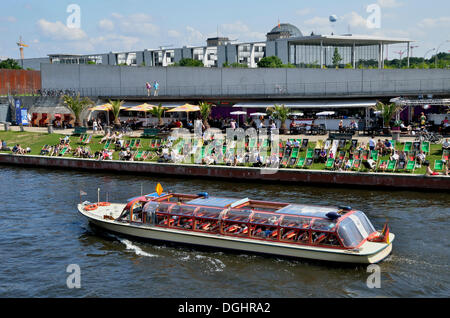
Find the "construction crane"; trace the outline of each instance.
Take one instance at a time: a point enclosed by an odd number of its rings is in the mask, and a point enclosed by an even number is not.
[[[23,61],[24,57],[23,48],[26,47],[30,47],[24,43],[23,43],[21,35],[19,41],[19,42],[15,43],[18,45],[20,52],[20,57]]]

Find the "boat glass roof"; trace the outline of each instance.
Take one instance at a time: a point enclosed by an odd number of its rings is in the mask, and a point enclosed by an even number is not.
[[[296,204],[292,204],[280,209],[276,211],[277,213],[304,216],[327,218],[326,214],[330,212],[338,212],[338,209],[335,207],[321,207],[306,205]]]
[[[187,204],[194,205],[199,205],[215,207],[219,207],[224,208],[240,200],[241,199],[230,198],[210,197],[201,197],[187,202]]]

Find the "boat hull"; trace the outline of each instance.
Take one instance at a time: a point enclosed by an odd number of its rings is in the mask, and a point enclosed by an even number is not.
[[[153,226],[144,226],[124,223],[102,219],[93,213],[87,213],[79,208],[80,213],[87,217],[92,224],[108,231],[133,237],[168,242],[221,249],[234,250],[244,252],[275,255],[277,256],[310,259],[323,261],[338,262],[361,264],[367,264],[378,263],[387,257],[392,252],[392,244],[378,243],[368,243],[375,244],[380,247],[371,253],[363,253],[353,250],[346,250],[323,248],[276,242],[272,242],[219,235],[215,235],[164,228]],[[391,234],[391,243],[395,236]]]

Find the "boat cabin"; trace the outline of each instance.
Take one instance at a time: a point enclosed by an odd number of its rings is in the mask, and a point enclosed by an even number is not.
[[[349,207],[338,208],[251,200],[247,198],[242,199],[211,197],[206,194],[195,195],[175,194],[170,193],[159,196],[155,194],[131,199],[118,220],[122,222],[219,235],[231,237],[270,241],[330,248],[350,249],[357,248],[367,240],[376,230],[363,212],[353,210]]]

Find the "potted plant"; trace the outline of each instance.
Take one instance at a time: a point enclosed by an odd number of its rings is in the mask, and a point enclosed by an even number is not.
[[[401,106],[397,105],[394,103],[389,104],[385,104],[381,102],[377,102],[376,106],[372,108],[381,115],[383,119],[383,132],[385,135],[389,135],[391,130],[390,123],[394,116],[402,109]]]

